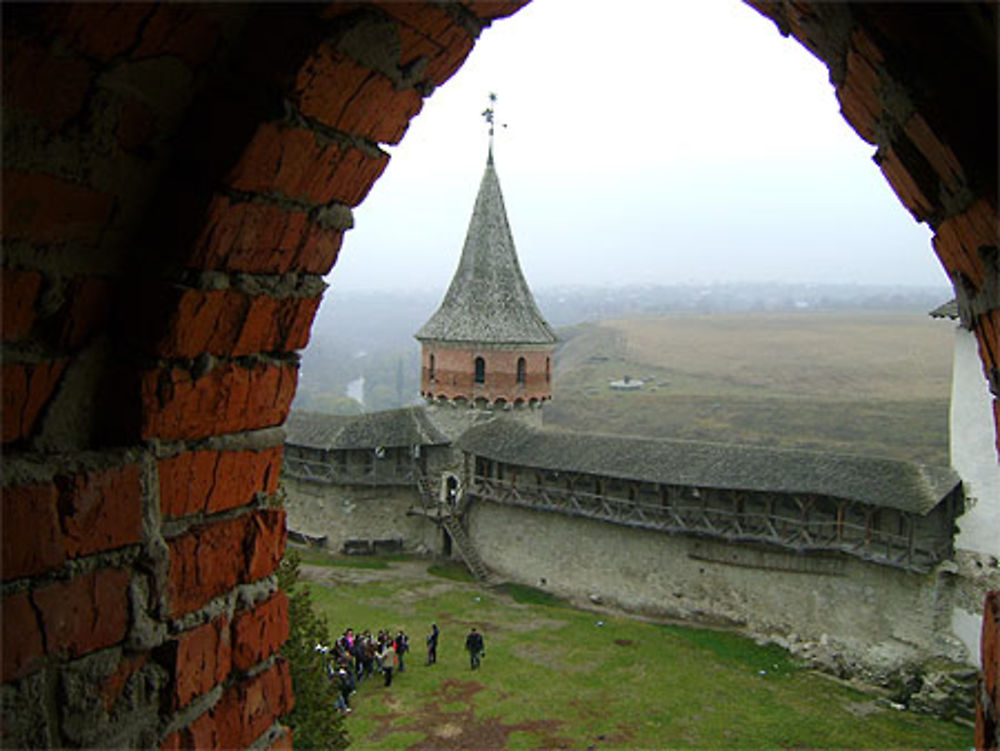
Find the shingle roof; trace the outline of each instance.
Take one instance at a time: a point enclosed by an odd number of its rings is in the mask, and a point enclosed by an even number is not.
[[[953,298],[953,299],[939,306],[930,312],[929,315],[934,318],[946,318],[956,320],[959,318],[957,299]]]
[[[398,409],[349,416],[324,414],[296,411],[291,412],[285,426],[287,444],[317,449],[349,449],[448,444],[450,440],[433,425],[422,407],[407,407]]]
[[[535,430],[514,421],[499,419],[466,431],[455,444],[464,451],[509,464],[675,485],[795,493],[813,493],[924,514],[933,508],[961,482],[954,470],[887,459],[775,449],[742,445]]]
[[[458,342],[518,344],[553,344],[556,336],[540,313],[520,268],[504,205],[499,183],[491,155],[488,160],[467,232],[460,262],[450,286],[440,307],[416,334],[416,339]]]

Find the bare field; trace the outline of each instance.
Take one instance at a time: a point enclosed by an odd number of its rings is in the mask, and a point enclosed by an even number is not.
[[[557,353],[554,400],[546,409],[546,423],[573,429],[758,444],[837,452],[873,454],[947,465],[947,420],[953,336],[953,326],[920,313],[860,312],[761,313],[718,316],[662,316],[608,321],[569,329]],[[635,392],[610,391],[609,382],[627,376],[645,381],[643,389]]]

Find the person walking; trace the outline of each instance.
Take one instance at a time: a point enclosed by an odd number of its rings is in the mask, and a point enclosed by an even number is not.
[[[387,640],[378,656],[381,667],[385,677],[385,687],[391,686],[393,670],[395,665],[396,653],[391,641]]]
[[[427,645],[427,665],[435,664],[437,659],[437,650],[439,635],[439,629],[436,623],[432,623],[431,632],[427,637],[426,641]]]
[[[409,641],[407,636],[402,629],[400,629],[393,643],[398,660],[398,672],[401,673],[405,671],[404,655],[409,651]]]
[[[465,647],[470,655],[470,669],[474,670],[478,669],[482,657],[485,653],[484,639],[474,626],[466,637]]]

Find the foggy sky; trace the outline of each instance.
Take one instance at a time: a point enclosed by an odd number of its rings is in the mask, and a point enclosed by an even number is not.
[[[825,66],[794,40],[781,37],[773,23],[740,2],[661,0],[539,0],[485,31],[462,69],[428,99],[399,147],[386,147],[393,159],[355,216],[355,228],[347,233],[340,259],[328,278],[334,289],[445,289],[456,267],[487,154],[487,127],[481,117],[489,91],[497,92],[497,132],[494,158],[522,267],[533,288],[564,284],[696,283],[766,281],[947,285],[947,279],[931,249],[929,229],[911,219],[871,159],[874,147],[862,141],[843,119]]]

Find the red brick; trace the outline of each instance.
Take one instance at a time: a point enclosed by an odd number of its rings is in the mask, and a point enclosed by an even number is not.
[[[33,591],[32,598],[40,614],[46,648],[49,653],[65,650],[72,658],[118,643],[124,639],[129,621],[129,573],[120,569],[104,569],[91,573],[78,576],[66,582],[61,582]]]
[[[109,279],[93,276],[76,276],[69,282],[66,292],[67,301],[58,315],[63,319],[56,341],[57,347],[73,349],[80,347],[96,332],[106,325],[110,316],[112,289]]]
[[[930,198],[924,194],[908,168],[902,161],[894,148],[890,147],[880,151],[880,168],[900,200],[918,222],[926,221],[933,211],[934,205]]]
[[[141,43],[131,55],[133,59],[171,55],[179,58],[193,70],[209,59],[214,51],[218,36],[216,25],[203,6],[167,3],[156,6],[156,11],[143,30]]]
[[[293,751],[294,747],[292,727],[284,727],[285,732],[276,738],[268,748],[271,751]]]
[[[842,113],[864,140],[874,144],[876,140],[875,126],[881,115],[881,105],[879,99],[880,82],[877,68],[882,62],[882,56],[864,32],[856,30],[852,36],[851,43],[846,59],[846,71],[844,83],[837,89],[837,97],[841,104]]]
[[[186,453],[159,461],[159,474],[161,511],[167,518],[203,512],[212,513],[247,505],[258,491],[269,494],[276,491],[283,448],[278,446],[264,451],[198,451]]]
[[[255,581],[271,574],[278,568],[284,555],[287,536],[284,510],[275,508],[257,510],[250,519],[246,575],[246,582]]]
[[[214,196],[208,209],[207,216],[187,264],[199,268],[280,274],[293,270],[324,275],[332,266],[340,249],[343,233],[337,230],[327,230],[309,222],[307,214],[302,211],[284,211],[276,206],[250,202],[234,203],[226,196]]]
[[[965,181],[963,170],[951,148],[942,143],[926,121],[919,113],[914,113],[904,126],[905,133],[927,160],[946,187],[954,194]]]
[[[296,79],[296,92],[299,108],[304,114],[341,131],[360,136],[376,142],[397,144],[405,133],[411,118],[418,114],[423,104],[422,97],[412,89],[397,90],[390,79],[335,52],[324,43],[301,68]]]
[[[995,207],[985,199],[980,199],[964,213],[948,218],[937,227],[937,232],[933,239],[933,245],[938,256],[950,274],[961,271],[977,288],[982,285],[986,270],[978,252],[980,246],[996,246],[999,233]]]
[[[22,239],[42,243],[58,243],[74,240],[95,244],[108,221],[115,202],[111,196],[65,180],[47,175],[4,171],[3,176],[3,217],[4,235],[6,239]]]
[[[60,489],[59,507],[67,551],[72,556],[86,555],[140,542],[142,527],[141,504],[141,472],[139,466],[133,464],[108,469],[85,471],[66,477],[59,477],[56,481]]]
[[[29,674],[38,668],[44,655],[44,646],[36,613],[30,602],[28,592],[22,591],[3,597],[3,616],[0,622],[2,629],[2,642],[0,646],[2,650],[2,683],[15,680]]]
[[[168,594],[172,616],[176,617],[198,609],[213,599],[229,591],[240,582],[245,569],[246,556],[244,547],[248,528],[248,516],[238,518],[197,527],[181,536],[168,541],[170,564],[168,579]]]
[[[36,316],[35,306],[42,284],[42,275],[36,271],[24,271],[9,269],[2,269],[2,292],[0,292],[0,303],[2,303],[2,317],[0,325],[4,342],[18,341],[28,336],[34,324]]]
[[[274,654],[287,641],[289,633],[288,608],[288,598],[284,593],[279,591],[270,599],[251,610],[238,612],[234,618],[232,632],[233,654],[232,652],[233,665],[239,670],[247,670]]]
[[[3,581],[39,574],[58,567],[65,562],[67,555],[57,512],[58,491],[54,483],[41,483],[3,489],[2,510],[3,531],[2,554]]]
[[[201,751],[205,749],[221,749],[216,722],[211,712],[207,711],[202,714],[189,726],[168,736],[160,745],[161,751]]]
[[[60,130],[83,109],[91,82],[92,70],[86,61],[75,58],[55,55],[46,49],[26,44],[16,39],[4,38],[3,102],[5,107],[16,107],[32,115],[48,129],[54,131]]]
[[[178,300],[170,299],[167,304],[175,310],[167,322],[168,335],[155,346],[156,355],[163,358],[193,358],[203,353],[225,356],[240,356],[264,352],[288,352],[304,348],[308,342],[309,328],[321,298],[275,298],[264,295],[250,295],[234,290],[205,290],[189,289],[181,292]]]
[[[473,1],[463,3],[472,13],[482,20],[489,22],[501,18],[507,17],[515,13],[521,8],[528,4],[529,0],[471,0]]]
[[[66,359],[39,363],[22,363],[12,362],[4,363],[2,367],[3,440],[5,444],[31,435],[38,417],[44,407],[49,401],[67,364]]]
[[[316,205],[336,201],[353,207],[358,205],[367,195],[373,183],[382,173],[388,163],[388,155],[371,156],[349,146],[322,141],[309,129],[268,123],[260,126],[235,167],[226,178],[226,184],[235,189],[261,193],[275,193]]]
[[[229,674],[232,667],[230,633],[228,618],[221,616],[212,621],[180,635],[178,642],[175,670],[176,680],[174,691],[175,708],[187,706],[193,698],[205,693],[223,682]]]
[[[271,668],[228,688],[212,711],[218,730],[218,738],[223,748],[246,748],[266,732],[278,718],[290,712],[293,707],[291,675],[288,663],[280,658]]]
[[[295,389],[298,366],[290,363],[275,365],[262,363],[246,366],[235,363],[226,363],[199,377],[180,367],[169,367],[148,371],[143,376],[141,389],[143,408],[141,434],[144,439],[157,437],[166,440],[191,439],[274,426],[284,423]]]
[[[996,748],[995,740],[1000,730],[1000,589],[986,592],[981,638],[981,659],[982,671],[979,684],[974,747],[978,749],[987,749]],[[989,707],[982,699],[989,698]]]
[[[401,49],[400,66],[406,66],[421,56],[428,58],[427,77],[435,86],[441,85],[459,69],[473,47],[474,41],[464,29],[443,9],[430,4],[411,4],[387,2],[379,4],[381,8],[400,22],[399,32]]]
[[[57,3],[46,9],[49,33],[59,34],[70,47],[86,55],[106,61],[122,53],[135,43],[140,25],[153,10],[150,6],[139,3],[118,3],[108,4],[86,3]]]
[[[100,693],[106,712],[112,712],[129,680],[134,674],[148,663],[150,656],[148,652],[132,657],[123,657],[114,673],[106,679],[101,687]]]

